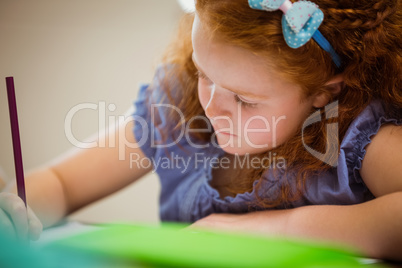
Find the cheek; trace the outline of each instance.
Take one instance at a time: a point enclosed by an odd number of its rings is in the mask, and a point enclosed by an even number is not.
[[[292,132],[287,117],[288,115],[284,113],[273,114],[271,110],[260,111],[258,113],[248,114],[243,113],[241,129],[244,130],[243,134],[244,140],[248,140],[252,145],[256,145],[255,148],[262,148],[269,149],[277,146],[281,144],[286,140],[287,140]],[[261,116],[262,113],[266,116]]]
[[[242,117],[242,126],[244,139],[248,139],[250,141],[254,144],[266,144],[272,138],[270,138],[272,131],[272,126],[271,128],[272,122],[268,118],[257,115],[250,115]]]

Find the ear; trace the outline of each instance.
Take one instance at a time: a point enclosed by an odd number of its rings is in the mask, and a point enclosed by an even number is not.
[[[319,108],[323,107],[328,104],[329,100],[330,101],[331,97],[338,95],[341,91],[344,86],[344,79],[343,74],[338,74],[325,84],[326,91],[321,92],[314,96],[313,105],[314,107]]]

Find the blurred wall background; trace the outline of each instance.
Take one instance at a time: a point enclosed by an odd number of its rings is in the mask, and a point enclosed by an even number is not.
[[[115,110],[106,109],[103,115],[107,118],[124,114],[131,105],[137,94],[139,84],[150,82],[155,68],[165,47],[173,36],[182,12],[177,0],[0,0],[0,164],[9,179],[14,179],[14,169],[11,137],[5,81],[5,76],[14,76],[23,154],[24,168],[26,172],[47,163],[73,146],[66,137],[64,126],[65,117],[72,108],[79,104],[86,103],[115,105]],[[108,222],[121,221],[158,222],[158,208],[157,199],[160,187],[156,174],[150,174],[131,186],[72,215],[71,219],[89,222]],[[99,110],[86,109],[79,112],[72,118],[72,129],[75,137],[82,140],[97,132],[99,128]]]

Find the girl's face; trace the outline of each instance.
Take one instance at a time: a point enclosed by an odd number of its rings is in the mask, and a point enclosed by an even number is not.
[[[215,131],[219,146],[227,153],[243,155],[247,153],[253,154],[266,151],[282,144],[294,135],[307,117],[313,106],[314,98],[302,98],[300,86],[282,79],[265,65],[262,59],[245,49],[227,44],[211,38],[207,30],[202,24],[197,14],[194,21],[192,34],[193,52],[193,61],[199,72],[198,92],[200,102]]]

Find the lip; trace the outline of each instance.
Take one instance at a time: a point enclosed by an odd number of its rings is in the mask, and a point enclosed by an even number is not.
[[[214,124],[212,126],[215,131],[216,134],[221,134],[223,135],[237,137],[237,135],[235,134],[233,134],[227,131],[220,131],[220,129],[227,129],[229,128],[219,127]]]
[[[215,133],[224,135],[229,136],[236,136],[238,135],[232,134],[229,132],[220,132],[218,131]]]

